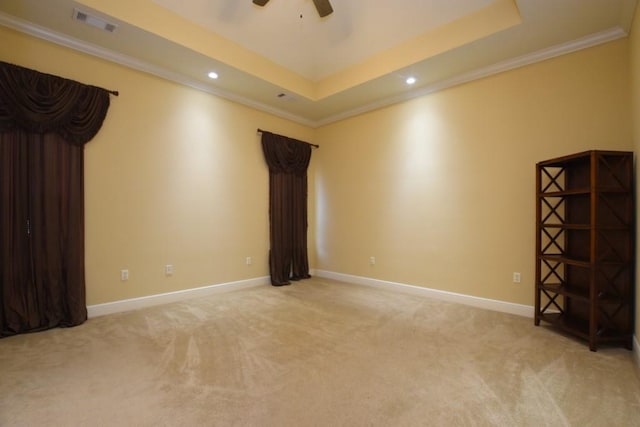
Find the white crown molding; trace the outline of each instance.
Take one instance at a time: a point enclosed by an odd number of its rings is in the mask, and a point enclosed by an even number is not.
[[[467,305],[490,310],[517,315],[530,318],[534,318],[534,308],[530,306],[468,295],[428,288],[388,281],[321,270],[315,270],[315,276],[336,280],[347,283],[357,284],[384,288],[430,298]]]
[[[542,61],[626,37],[628,33],[621,27],[616,27],[575,40],[474,70],[418,88],[413,91],[390,97],[319,120],[311,120],[250,99],[236,94],[211,87],[200,81],[132,57],[61,34],[5,13],[0,12],[0,25],[94,56],[140,71],[238,103],[309,127],[316,128],[372,111],[420,97],[449,88]]]
[[[539,62],[609,42],[625,37],[629,34],[618,26],[613,28],[565,43],[547,48],[465,73],[421,87],[411,92],[407,92],[397,96],[391,97],[317,121],[314,126],[319,127],[362,114],[420,97],[466,83]]]
[[[89,318],[139,309],[159,305],[183,301],[195,298],[204,297],[219,293],[267,285],[270,285],[270,278],[266,276],[251,279],[219,284],[154,295],[147,296],[88,306],[87,309]]]
[[[129,56],[68,36],[64,35],[4,13],[0,11],[0,25],[4,26],[23,33],[93,56],[139,71],[146,73],[229,100],[306,126],[315,127],[315,122],[302,117],[250,99],[236,94],[209,86],[204,83],[189,77]]]

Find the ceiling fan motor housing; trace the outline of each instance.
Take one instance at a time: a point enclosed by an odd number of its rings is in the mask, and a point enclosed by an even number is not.
[[[330,15],[333,11],[332,7],[329,0],[313,0],[315,6],[317,10],[320,17],[324,17]],[[253,3],[259,6],[265,6],[269,0],[253,0]]]

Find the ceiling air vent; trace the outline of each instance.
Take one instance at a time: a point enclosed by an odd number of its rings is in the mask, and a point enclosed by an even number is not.
[[[84,12],[74,8],[73,19],[79,21],[108,32],[112,33],[116,30],[117,26],[116,24],[110,23],[101,18],[96,17]]]
[[[292,95],[290,94],[284,93],[279,93],[276,95],[278,99],[286,101],[293,101],[297,99]]]

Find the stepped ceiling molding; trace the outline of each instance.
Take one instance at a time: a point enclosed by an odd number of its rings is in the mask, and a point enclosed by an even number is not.
[[[311,0],[271,0],[263,8],[245,0],[3,0],[0,4],[0,25],[4,26],[183,84],[313,127],[319,126],[486,76],[624,37],[629,31],[638,0],[332,0],[333,14],[320,19]],[[73,18],[77,12],[115,26],[112,33]],[[211,70],[219,74],[216,80],[206,77]],[[406,83],[408,76],[417,79],[413,86]]]

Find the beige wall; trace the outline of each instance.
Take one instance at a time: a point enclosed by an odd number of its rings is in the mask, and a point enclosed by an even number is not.
[[[310,263],[318,269],[417,285],[529,305],[533,304],[534,235],[534,162],[586,149],[632,149],[627,40],[618,41],[477,81],[314,130],[184,87],[0,28],[0,59],[119,91],[100,134],[86,146],[86,253],[88,305],[268,275],[267,173],[255,128],[259,127],[321,144],[313,155],[310,176]],[[162,272],[166,263],[174,264],[176,274],[168,279]],[[118,271],[128,267],[132,279],[121,283]],[[511,274],[522,272],[522,284],[512,284]],[[255,258],[252,267],[245,266],[246,255]],[[377,257],[377,265],[369,266],[369,256]]]
[[[535,204],[535,162],[588,149],[632,150],[627,40],[622,40],[501,74],[327,126],[318,130],[316,140],[323,147],[318,151],[316,176],[318,269],[368,277],[523,304],[533,305],[534,288]],[[522,272],[522,284],[512,284],[512,272]],[[376,256],[376,265],[369,265],[369,256]]]
[[[89,305],[135,297],[259,277],[268,275],[268,174],[259,143],[258,127],[305,140],[312,140],[313,130],[224,100],[220,98],[43,42],[0,27],[0,58],[5,61],[119,91],[121,96],[112,99],[111,107],[101,132],[85,147],[86,244],[87,301]],[[164,264],[174,264],[175,274],[171,277],[164,277]],[[130,270],[130,280],[121,283],[119,273],[124,267]],[[253,256],[253,265],[248,267],[245,263],[246,256]],[[310,247],[315,248],[313,233],[310,233]],[[314,200],[312,179],[309,199]],[[312,248],[310,256],[312,267],[315,256]]]
[[[632,107],[632,119],[634,147],[636,154],[636,167],[637,169],[637,155],[640,151],[640,70],[640,7],[637,7],[630,36],[630,59],[631,81]],[[636,243],[636,313],[635,334],[637,340],[640,333],[640,289],[637,284],[640,276],[640,271],[638,271],[638,265],[640,265],[640,252],[638,243]],[[640,183],[638,171],[636,170],[636,206],[640,200]],[[636,209],[636,222],[637,230],[640,230],[640,209]],[[640,233],[636,233],[636,241],[640,243]]]

